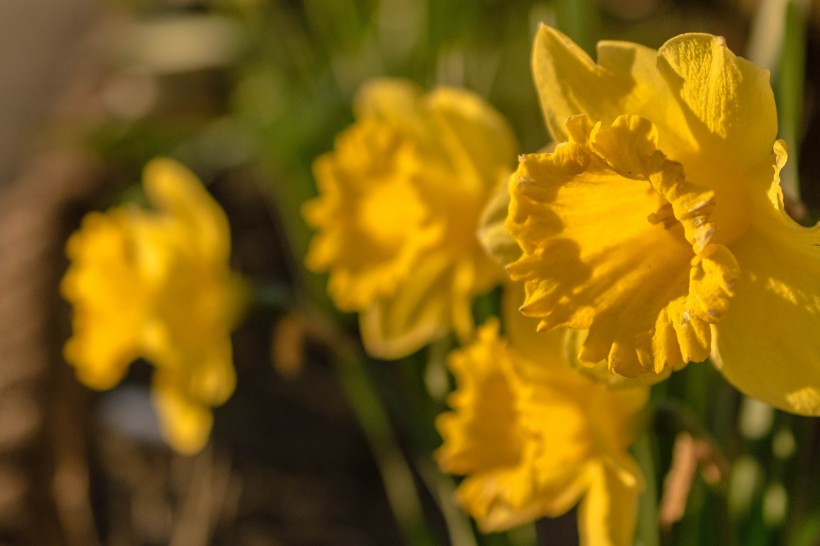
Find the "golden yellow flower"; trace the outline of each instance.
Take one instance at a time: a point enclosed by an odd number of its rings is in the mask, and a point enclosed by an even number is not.
[[[83,219],[82,228],[71,236],[65,248],[71,264],[61,283],[61,291],[73,308],[73,334],[65,347],[65,359],[74,366],[81,382],[95,389],[109,389],[121,380],[129,365],[137,358],[145,358],[154,366],[153,391],[162,431],[171,446],[183,453],[197,452],[206,443],[212,424],[211,408],[224,402],[233,393],[235,381],[229,332],[236,326],[247,298],[244,282],[229,269],[230,240],[228,222],[222,210],[191,172],[169,159],[156,159],[147,165],[144,175],[145,192],[155,209],[145,210],[133,207],[119,207],[104,213],[90,213]]]
[[[635,434],[635,418],[647,401],[647,388],[611,389],[572,370],[567,363],[562,332],[552,332],[533,338],[534,322],[519,315],[508,323],[509,343],[498,336],[498,321],[492,320],[482,327],[472,345],[452,352],[448,361],[459,385],[448,401],[453,411],[440,416],[436,424],[445,442],[435,455],[443,470],[466,476],[456,492],[459,501],[485,531],[500,531],[544,516],[555,517],[568,511],[580,501],[578,527],[583,545],[632,545],[641,481],[640,471],[626,451]]]
[[[495,285],[503,274],[484,254],[475,236],[479,214],[494,188],[509,176],[516,152],[514,138],[505,120],[479,97],[465,90],[442,88],[425,95],[409,82],[379,79],[363,87],[356,100],[356,123],[338,137],[334,151],[317,159],[314,166],[320,196],[306,204],[303,216],[317,230],[305,262],[314,272],[329,271],[328,292],[341,310],[360,312],[361,333],[368,352],[381,358],[399,358],[454,329],[465,339],[472,331],[471,298]]]
[[[630,42],[600,42],[597,64],[560,32],[542,25],[534,42],[533,69],[548,127],[558,144],[553,153],[524,155],[510,183],[511,204],[506,225],[524,252],[508,269],[511,277],[527,284],[522,313],[540,319],[539,330],[563,327],[590,329],[579,358],[590,364],[606,358],[610,369],[627,376],[678,368],[712,355],[725,377],[743,392],[785,410],[809,415],[820,415],[820,275],[819,228],[802,228],[785,214],[778,174],[787,157],[784,143],[775,140],[777,121],[768,72],[731,53],[722,38],[704,34],[685,34],[672,39],[656,51]]]

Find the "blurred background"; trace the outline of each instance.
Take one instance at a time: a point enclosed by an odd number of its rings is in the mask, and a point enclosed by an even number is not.
[[[427,87],[456,84],[477,91],[508,117],[518,136],[520,152],[534,151],[549,143],[528,68],[531,42],[539,21],[556,25],[591,53],[597,39],[625,39],[656,47],[677,33],[699,31],[723,35],[732,50],[772,69],[783,135],[792,153],[785,184],[803,198],[790,203],[797,219],[811,224],[820,205],[820,102],[820,1],[759,0],[0,0],[0,545],[219,545],[571,544],[576,540],[573,517],[539,522],[537,529],[480,537],[452,506],[452,480],[436,474],[429,455],[439,442],[431,422],[443,407],[449,379],[434,375],[442,355],[431,351],[396,363],[352,362],[337,349],[355,343],[355,317],[336,314],[325,295],[325,279],[305,272],[301,261],[310,235],[299,214],[301,203],[315,194],[311,160],[332,148],[334,136],[352,121],[351,100],[357,88],[370,77],[399,75]],[[238,391],[216,414],[212,442],[193,458],[173,454],[160,440],[149,398],[150,367],[138,361],[119,388],[99,394],[79,385],[60,353],[70,333],[69,310],[56,288],[67,265],[62,246],[85,212],[140,198],[137,186],[143,165],[158,154],[174,157],[195,170],[226,210],[232,225],[234,268],[269,287],[272,305],[254,314],[234,336]],[[742,398],[708,366],[692,366],[663,385],[653,430],[658,478],[648,489],[661,500],[662,544],[820,545],[820,481],[816,468],[820,450],[816,420],[782,414]],[[413,478],[405,497],[419,499],[421,521],[412,514],[414,502],[387,496],[384,486],[399,465]],[[681,442],[680,431],[696,431],[696,442]]]

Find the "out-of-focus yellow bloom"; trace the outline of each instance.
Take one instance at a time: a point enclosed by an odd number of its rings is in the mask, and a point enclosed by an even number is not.
[[[360,312],[361,333],[368,352],[381,358],[399,358],[454,329],[465,339],[473,328],[470,299],[500,281],[503,272],[485,256],[475,236],[479,214],[494,188],[509,176],[516,153],[514,136],[503,118],[477,96],[465,90],[442,88],[425,95],[409,82],[379,79],[363,87],[356,100],[356,123],[337,138],[335,151],[319,158],[313,165],[321,196],[305,205],[304,216],[317,231],[305,262],[314,271],[329,271],[328,291],[341,310]]]
[[[646,403],[648,390],[642,387],[612,389],[571,369],[566,360],[562,331],[533,336],[535,322],[514,312],[508,325],[509,342],[498,336],[498,323],[494,319],[479,330],[476,340],[469,346],[451,353],[448,361],[459,386],[448,401],[453,411],[440,416],[436,424],[445,442],[435,455],[440,465],[446,471],[467,476],[457,490],[458,499],[484,531],[499,531],[545,516],[554,517],[563,514],[580,501],[578,527],[583,545],[632,545],[641,481],[640,472],[626,450],[634,438],[636,416]]]
[[[244,282],[229,269],[230,240],[228,222],[222,210],[192,173],[176,162],[158,158],[147,165],[144,175],[144,189],[154,208],[119,207],[104,213],[90,213],[84,218],[81,229],[72,235],[65,248],[71,262],[60,289],[73,308],[73,335],[65,346],[65,356],[83,383],[95,389],[109,389],[121,380],[129,365],[137,358],[146,358],[154,367],[153,392],[163,434],[173,448],[182,453],[196,452],[206,443],[212,424],[211,408],[224,402],[235,388],[230,332],[236,326],[248,297]]]
[[[507,268],[513,278],[527,283],[523,313],[540,319],[539,330],[563,327],[590,329],[579,358],[591,363],[607,358],[610,369],[627,376],[679,368],[691,361],[703,361],[711,352],[725,377],[744,393],[791,412],[820,415],[820,283],[820,230],[800,227],[785,214],[778,174],[787,157],[784,143],[775,140],[777,121],[768,72],[731,53],[722,38],[704,34],[685,34],[672,39],[656,51],[630,42],[600,42],[597,64],[557,30],[542,26],[535,40],[533,69],[547,124],[558,145],[553,153],[524,155],[510,183],[511,204],[506,225],[523,250],[523,255]]]

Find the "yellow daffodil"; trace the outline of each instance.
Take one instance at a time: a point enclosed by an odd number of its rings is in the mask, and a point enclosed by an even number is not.
[[[156,159],[146,166],[143,185],[154,210],[122,206],[103,213],[90,213],[84,218],[81,229],[71,236],[65,249],[71,262],[60,289],[73,308],[73,335],[64,348],[67,361],[75,367],[79,380],[95,389],[109,389],[118,383],[134,360],[143,357],[154,366],[153,390],[162,432],[172,447],[183,453],[197,452],[206,443],[212,424],[211,408],[224,402],[234,390],[235,382],[230,335],[238,320],[246,299],[245,285],[229,268],[230,243],[228,222],[223,212],[191,172],[169,159]]]
[[[473,328],[470,310],[471,298],[495,285],[502,277],[501,269],[485,256],[475,236],[479,215],[493,188],[510,175],[516,152],[514,138],[505,120],[477,96],[465,90],[442,88],[425,95],[409,82],[382,79],[368,84],[357,94],[356,123],[338,137],[334,151],[319,158],[314,166],[320,197],[306,204],[303,215],[317,231],[305,262],[312,271],[329,271],[328,291],[340,310],[359,312],[362,337],[369,353],[382,358],[399,358],[454,329],[465,339]]]
[[[628,42],[600,42],[597,64],[560,32],[542,25],[536,37],[533,59],[534,76],[549,130],[558,144],[552,153],[524,155],[509,185],[511,203],[506,225],[524,252],[508,269],[512,278],[526,282],[526,295],[521,312],[540,319],[539,330],[563,327],[590,329],[578,358],[590,364],[606,358],[610,369],[631,378],[647,371],[658,373],[712,356],[725,377],[743,392],[790,412],[820,415],[820,249],[820,230],[798,226],[785,212],[778,174],[786,159],[785,143],[776,140],[777,120],[768,72],[731,53],[722,38],[704,34],[685,34],[669,40],[658,51]]]
[[[534,321],[520,316],[508,323],[509,342],[498,336],[498,321],[492,320],[479,330],[476,340],[469,346],[451,353],[448,363],[459,385],[448,401],[453,411],[440,416],[436,424],[445,442],[435,455],[443,470],[467,476],[457,490],[458,500],[485,531],[499,531],[546,516],[555,517],[568,511],[580,501],[578,527],[583,545],[632,545],[641,481],[639,469],[626,451],[635,434],[635,417],[647,401],[647,388],[611,389],[572,370],[566,360],[562,332],[552,332],[533,338]]]

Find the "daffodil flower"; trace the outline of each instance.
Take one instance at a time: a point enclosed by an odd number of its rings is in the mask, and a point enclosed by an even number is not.
[[[212,424],[211,408],[224,402],[232,394],[235,384],[230,332],[237,325],[248,295],[244,282],[229,269],[230,240],[228,222],[222,210],[191,172],[169,159],[156,159],[147,165],[144,176],[145,192],[155,209],[147,210],[125,205],[103,213],[93,212],[84,217],[81,228],[69,238],[66,249],[71,264],[61,283],[62,294],[73,305],[73,333],[63,352],[83,383],[95,389],[110,389],[118,383],[134,360],[142,357],[153,365],[153,393],[163,435],[177,452],[192,453],[200,450],[208,438]]]
[[[784,142],[775,140],[778,122],[768,72],[733,54],[720,36],[685,34],[669,40],[658,51],[627,42],[600,42],[597,64],[560,32],[542,25],[536,37],[533,59],[535,81],[549,130],[558,144],[552,153],[523,155],[509,186],[511,201],[506,226],[524,253],[507,268],[512,278],[527,284],[522,313],[540,319],[539,330],[563,327],[590,329],[578,358],[590,364],[605,359],[612,371],[631,377],[647,372],[659,373],[710,357],[728,380],[743,392],[785,410],[808,415],[820,414],[820,244],[820,230],[798,226],[785,212],[778,174],[788,156]]]
[[[453,411],[440,415],[436,424],[445,442],[435,455],[442,470],[467,476],[457,489],[457,498],[485,532],[501,531],[545,516],[555,517],[565,513],[579,503],[578,524],[582,545],[631,545],[642,483],[640,472],[627,451],[637,432],[637,417],[647,401],[647,387],[611,388],[574,371],[567,362],[563,332],[556,331],[534,336],[534,321],[517,313],[505,316],[509,340],[499,337],[497,319],[484,324],[471,345],[452,352],[447,362],[457,381],[457,388],[448,400]]]
[[[304,217],[317,231],[305,262],[312,271],[329,271],[328,290],[336,305],[344,311],[359,312],[362,338],[370,355],[391,359],[407,355],[454,329],[464,340],[472,334],[471,298],[495,286],[503,276],[503,271],[486,257],[475,236],[480,212],[493,191],[512,171],[516,150],[513,134],[503,118],[477,96],[465,90],[442,88],[425,95],[411,83],[395,80],[378,80],[365,85],[356,100],[356,122],[337,138],[335,150],[317,159],[314,168],[320,195],[304,206]]]

